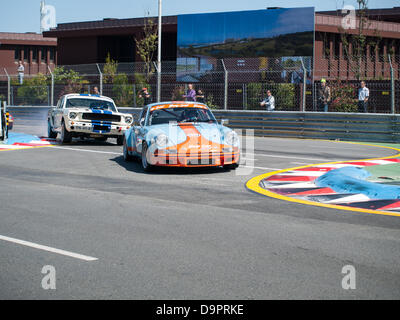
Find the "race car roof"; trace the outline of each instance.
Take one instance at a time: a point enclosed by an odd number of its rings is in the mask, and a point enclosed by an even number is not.
[[[166,103],[156,104],[152,106],[151,105],[150,111],[159,110],[159,109],[178,108],[194,108],[209,109],[206,105],[194,102],[170,102]]]

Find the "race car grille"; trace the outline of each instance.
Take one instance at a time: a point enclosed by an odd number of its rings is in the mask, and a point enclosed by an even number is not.
[[[108,114],[94,113],[83,113],[82,118],[82,119],[87,120],[109,121],[112,122],[120,122],[121,120],[121,116],[117,115]]]
[[[214,165],[215,163],[215,159],[209,158],[211,159],[192,159],[187,161],[187,165],[189,166],[193,165],[193,166],[210,165]]]

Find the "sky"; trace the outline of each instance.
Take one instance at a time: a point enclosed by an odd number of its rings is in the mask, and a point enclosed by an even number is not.
[[[158,16],[158,0],[46,0],[46,4],[54,6],[56,10],[56,23],[62,23],[88,21],[101,20],[105,18],[129,18],[142,17],[147,15],[154,16]],[[341,9],[344,5],[351,5],[356,6],[357,0],[311,0],[307,1],[303,0],[253,0],[249,1],[235,0],[202,0],[197,2],[188,0],[162,0],[162,15],[173,15],[199,13],[234,11],[265,9],[267,7],[281,7],[285,8],[298,7],[315,7],[316,11]],[[40,32],[40,0],[0,0],[0,32]],[[400,0],[369,0],[368,8],[390,8],[396,6],[400,6]]]

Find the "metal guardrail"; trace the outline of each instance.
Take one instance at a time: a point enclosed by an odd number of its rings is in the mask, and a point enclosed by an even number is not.
[[[217,119],[229,119],[229,127],[237,129],[254,129],[257,136],[266,136],[296,138],[305,138],[356,141],[381,142],[400,143],[400,115],[372,114],[346,113],[293,112],[231,111],[213,111]]]
[[[225,119],[229,120],[228,126],[234,129],[254,129],[255,136],[295,138],[327,139],[334,140],[400,143],[400,115],[378,114],[306,112],[281,112],[275,111],[271,112],[259,111],[232,111],[212,110],[218,120]],[[19,119],[33,121],[46,121],[47,117],[48,107],[9,107],[9,110],[14,117],[17,125]],[[142,108],[118,108],[122,112],[134,114],[139,114]]]

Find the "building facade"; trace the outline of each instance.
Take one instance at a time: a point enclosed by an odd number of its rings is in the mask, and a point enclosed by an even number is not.
[[[355,66],[350,57],[354,55],[356,51],[350,40],[351,36],[357,36],[359,19],[354,29],[342,29],[344,15],[339,11],[315,12],[315,29],[313,67],[313,79],[318,80],[322,78],[333,79],[343,78],[354,79],[358,70],[364,78],[387,78],[390,72],[388,54],[392,56],[392,65],[398,71],[398,62],[397,57],[400,52],[400,7],[395,8],[367,10],[366,15],[369,19],[363,29],[363,33],[367,39],[360,62]],[[45,38],[50,37],[58,39],[57,52],[57,63],[61,65],[68,65],[104,63],[107,55],[119,62],[141,62],[140,58],[136,52],[135,39],[143,38],[143,30],[145,18],[136,18],[132,19],[106,19],[99,21],[58,24],[57,28],[43,33]],[[177,42],[178,16],[165,16],[162,21],[163,25],[162,42],[162,61],[177,61]]]
[[[0,32],[0,74],[5,74],[5,69],[9,75],[16,75],[19,61],[23,62],[25,69],[25,75],[33,75],[39,73],[47,74],[49,66],[52,70],[57,64],[57,39],[55,38],[43,37],[43,35],[34,33],[8,33]]]

